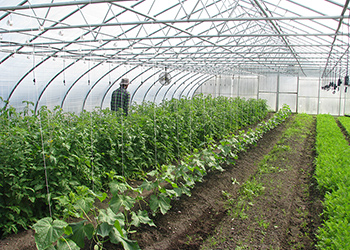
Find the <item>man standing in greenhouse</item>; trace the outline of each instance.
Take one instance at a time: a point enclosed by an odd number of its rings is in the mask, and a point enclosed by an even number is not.
[[[111,110],[113,111],[117,111],[120,109],[122,109],[126,117],[128,114],[129,104],[130,98],[130,94],[127,90],[129,83],[129,79],[127,78],[123,78],[122,80],[121,78],[120,86],[119,88],[113,91],[111,99]]]

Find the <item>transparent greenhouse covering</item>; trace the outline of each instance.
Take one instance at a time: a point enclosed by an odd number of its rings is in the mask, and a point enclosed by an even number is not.
[[[106,0],[78,0],[74,1],[54,0],[0,0],[0,88],[1,106],[11,105],[17,108],[23,108],[26,100],[33,103],[35,110],[44,105],[51,109],[58,106],[67,111],[78,112],[84,110],[91,110],[96,107],[105,108],[109,107],[112,91],[118,87],[121,79],[125,77],[130,79],[131,83],[128,89],[133,103],[148,101],[160,102],[165,99],[185,97],[192,97],[200,85],[216,76],[231,76],[236,74],[255,75],[281,74],[294,76],[327,78],[336,75],[347,75],[349,55],[349,0],[166,0],[140,0],[136,1]],[[163,81],[161,74],[168,73],[171,77],[171,81]]]

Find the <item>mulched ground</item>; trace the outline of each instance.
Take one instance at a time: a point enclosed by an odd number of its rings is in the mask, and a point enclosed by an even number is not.
[[[292,121],[293,115],[284,123],[268,133],[254,146],[246,152],[239,155],[234,166],[225,166],[225,171],[221,173],[210,173],[203,182],[195,185],[191,197],[184,196],[173,202],[171,210],[165,215],[160,215],[153,219],[157,227],[145,226],[138,228],[138,232],[130,236],[136,238],[142,250],[209,249],[315,249],[315,231],[320,224],[319,215],[322,211],[321,200],[312,177],[314,169],[313,161],[314,157],[315,123],[313,126],[311,135],[302,143],[293,144],[293,155],[289,156],[288,170],[261,177],[260,181],[267,187],[264,193],[256,198],[251,206],[245,211],[246,217],[233,219],[227,206],[227,199],[223,196],[222,191],[228,192],[233,199],[238,197],[240,186],[231,184],[235,178],[236,183],[242,184],[256,175],[259,163],[272,149],[279,140],[288,123]],[[27,231],[0,241],[0,249],[7,250],[30,250],[35,249],[33,231]],[[106,245],[106,249],[121,249],[116,246]],[[281,168],[286,168],[286,161],[280,160]]]

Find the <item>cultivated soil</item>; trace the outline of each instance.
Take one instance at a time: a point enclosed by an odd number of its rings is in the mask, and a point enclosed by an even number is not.
[[[158,227],[143,226],[137,229],[137,233],[131,235],[131,239],[136,239],[143,250],[208,249],[316,249],[315,233],[321,222],[320,215],[322,211],[321,197],[317,191],[316,184],[313,178],[314,169],[315,119],[307,136],[299,140],[288,140],[278,144],[283,148],[291,148],[283,156],[279,155],[274,161],[274,168],[280,170],[267,173],[259,174],[259,168],[265,156],[269,154],[274,147],[280,140],[285,130],[294,119],[296,115],[292,115],[285,122],[266,134],[257,144],[244,153],[240,154],[234,165],[227,165],[224,172],[212,172],[207,175],[202,183],[198,183],[192,191],[191,197],[183,196],[178,200],[173,200],[171,210],[165,215],[159,215],[152,220]],[[30,250],[35,249],[33,231],[29,230],[0,241],[0,250]],[[244,182],[255,180],[263,187],[262,191],[251,200],[241,199]],[[114,245],[105,245],[106,249],[121,249]]]

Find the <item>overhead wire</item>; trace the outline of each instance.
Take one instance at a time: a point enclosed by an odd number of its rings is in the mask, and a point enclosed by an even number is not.
[[[90,160],[91,174],[92,176],[91,181],[92,189],[93,191],[95,186],[94,181],[94,169],[94,140],[93,135],[94,137],[93,114],[93,98],[94,97],[90,96],[90,109],[91,107],[90,114],[90,150],[91,148],[90,155]],[[88,84],[90,87],[90,92],[91,90],[93,85],[91,84],[90,83],[90,70],[92,69],[89,69],[88,72]]]
[[[66,60],[64,56],[62,60],[63,67],[63,71],[62,75],[63,79],[62,82],[63,80],[63,85],[66,86],[66,69],[65,71],[66,67]]]
[[[157,127],[156,116],[156,112],[157,104],[155,103],[153,103],[153,114],[154,130],[154,160],[155,168],[159,167],[158,166],[157,149]],[[154,83],[159,79],[156,79],[156,74],[154,74],[153,77],[153,81]],[[156,70],[155,65],[154,66],[154,70]]]
[[[38,116],[39,120],[39,126],[41,145],[42,155],[44,171],[45,181],[46,192],[49,212],[50,217],[52,217],[51,197],[51,195],[49,185],[48,172],[46,158],[51,156],[45,154],[46,152],[44,135],[43,131],[42,120],[42,115],[39,110]],[[34,99],[38,99],[39,92],[38,88],[39,88],[38,84],[36,84],[35,71],[35,48],[33,45],[33,84],[35,87],[36,98]],[[46,117],[49,119],[49,116]]]

